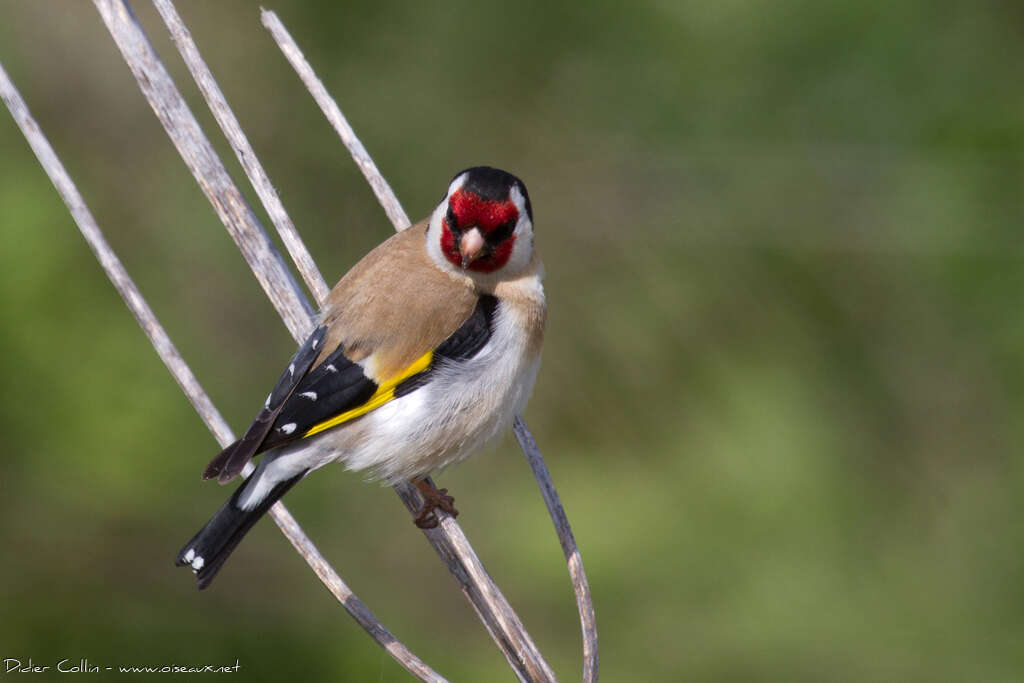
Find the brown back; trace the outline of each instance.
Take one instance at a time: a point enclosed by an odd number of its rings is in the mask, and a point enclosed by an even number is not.
[[[428,221],[424,220],[393,236],[368,253],[332,289],[324,309],[323,322],[330,325],[317,365],[339,346],[343,346],[346,357],[358,362],[373,354],[373,362],[367,369],[378,383],[396,375],[428,351],[436,347],[458,328],[473,312],[478,297],[469,278],[443,271],[433,263],[426,251],[426,233]]]

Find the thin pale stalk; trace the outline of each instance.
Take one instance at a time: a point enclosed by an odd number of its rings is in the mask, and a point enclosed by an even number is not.
[[[156,350],[159,356],[219,443],[224,447],[235,440],[233,433],[180,354],[106,239],[73,181],[30,113],[26,104],[0,64],[0,94],[33,151],[63,200],[90,248]],[[409,672],[421,680],[442,683],[445,679],[428,667],[395,638],[354,594],[323,557],[282,503],[276,503],[269,514],[301,556],[305,559],[328,589],[362,627]]]
[[[279,47],[298,74],[330,123],[334,128],[374,192],[385,212],[398,232],[410,226],[411,222],[392,189],[382,175],[336,103],[312,69],[301,51],[274,12],[261,9],[262,22],[273,36]]]
[[[580,617],[583,636],[583,682],[590,683],[598,679],[598,653],[596,623],[592,599],[581,558],[568,519],[542,456],[530,431],[522,417],[517,415],[513,429],[541,490],[565,554]],[[262,21],[327,118],[332,123],[373,188],[382,206],[399,232],[409,225],[405,213],[398,204],[397,198],[346,120],[336,102],[326,90],[290,34],[273,11],[261,9]],[[435,549],[444,559],[445,553],[435,543]],[[399,490],[399,494],[409,504],[408,496]],[[343,129],[335,124],[336,120],[344,123]],[[404,220],[395,220],[394,214],[400,215]]]
[[[322,305],[330,290],[295,227],[235,115],[209,69],[171,0],[152,0],[170,33],[171,37],[200,90],[210,109],[246,174],[316,302]]]
[[[598,680],[599,662],[596,620],[591,594],[580,553],[570,526],[568,518],[535,440],[521,417],[517,415],[513,424],[513,430],[535,476],[560,540],[576,598],[581,625],[583,648],[583,682],[590,683]]]
[[[446,513],[436,511],[439,521],[438,528],[422,530],[428,541],[449,570],[513,670],[522,682],[557,681],[556,677],[509,603],[485,568],[456,520]],[[393,487],[414,516],[423,504],[416,487],[406,482]]]

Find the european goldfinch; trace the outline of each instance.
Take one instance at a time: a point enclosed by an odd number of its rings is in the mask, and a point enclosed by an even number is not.
[[[215,515],[179,552],[176,564],[193,568],[199,589],[205,588],[252,525],[299,480],[323,465],[339,460],[349,470],[367,470],[370,478],[389,483],[412,480],[424,494],[425,502],[415,521],[421,527],[437,526],[436,508],[456,515],[452,498],[423,481],[431,471],[461,461],[504,430],[524,407],[537,376],[546,315],[541,263],[533,244],[532,209],[525,185],[517,177],[492,167],[474,167],[458,173],[430,217],[389,238],[362,258],[332,289],[321,313],[318,327],[293,357],[244,436],[214,457],[202,477],[231,481],[256,454],[264,453],[256,468]]]

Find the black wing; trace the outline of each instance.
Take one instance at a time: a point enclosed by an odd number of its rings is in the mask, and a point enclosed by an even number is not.
[[[378,389],[378,384],[364,374],[363,368],[345,357],[342,350],[338,348],[302,380],[278,415],[270,432],[261,446],[260,452],[303,437],[313,426],[360,406],[370,399]]]
[[[326,326],[321,326],[315,330],[297,352],[277,382],[259,413],[243,437],[220,452],[207,466],[203,473],[203,479],[210,479],[217,475],[220,482],[225,483],[237,475],[258,450],[286,402],[314,362],[319,353],[319,347],[326,334]]]

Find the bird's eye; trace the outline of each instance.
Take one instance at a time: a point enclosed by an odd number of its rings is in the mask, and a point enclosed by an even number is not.
[[[449,229],[456,232],[460,231],[457,218],[455,213],[453,209],[449,206],[446,217],[447,222]]]
[[[487,236],[489,242],[493,244],[500,244],[510,237],[514,230],[517,222],[514,218],[500,225]]]

